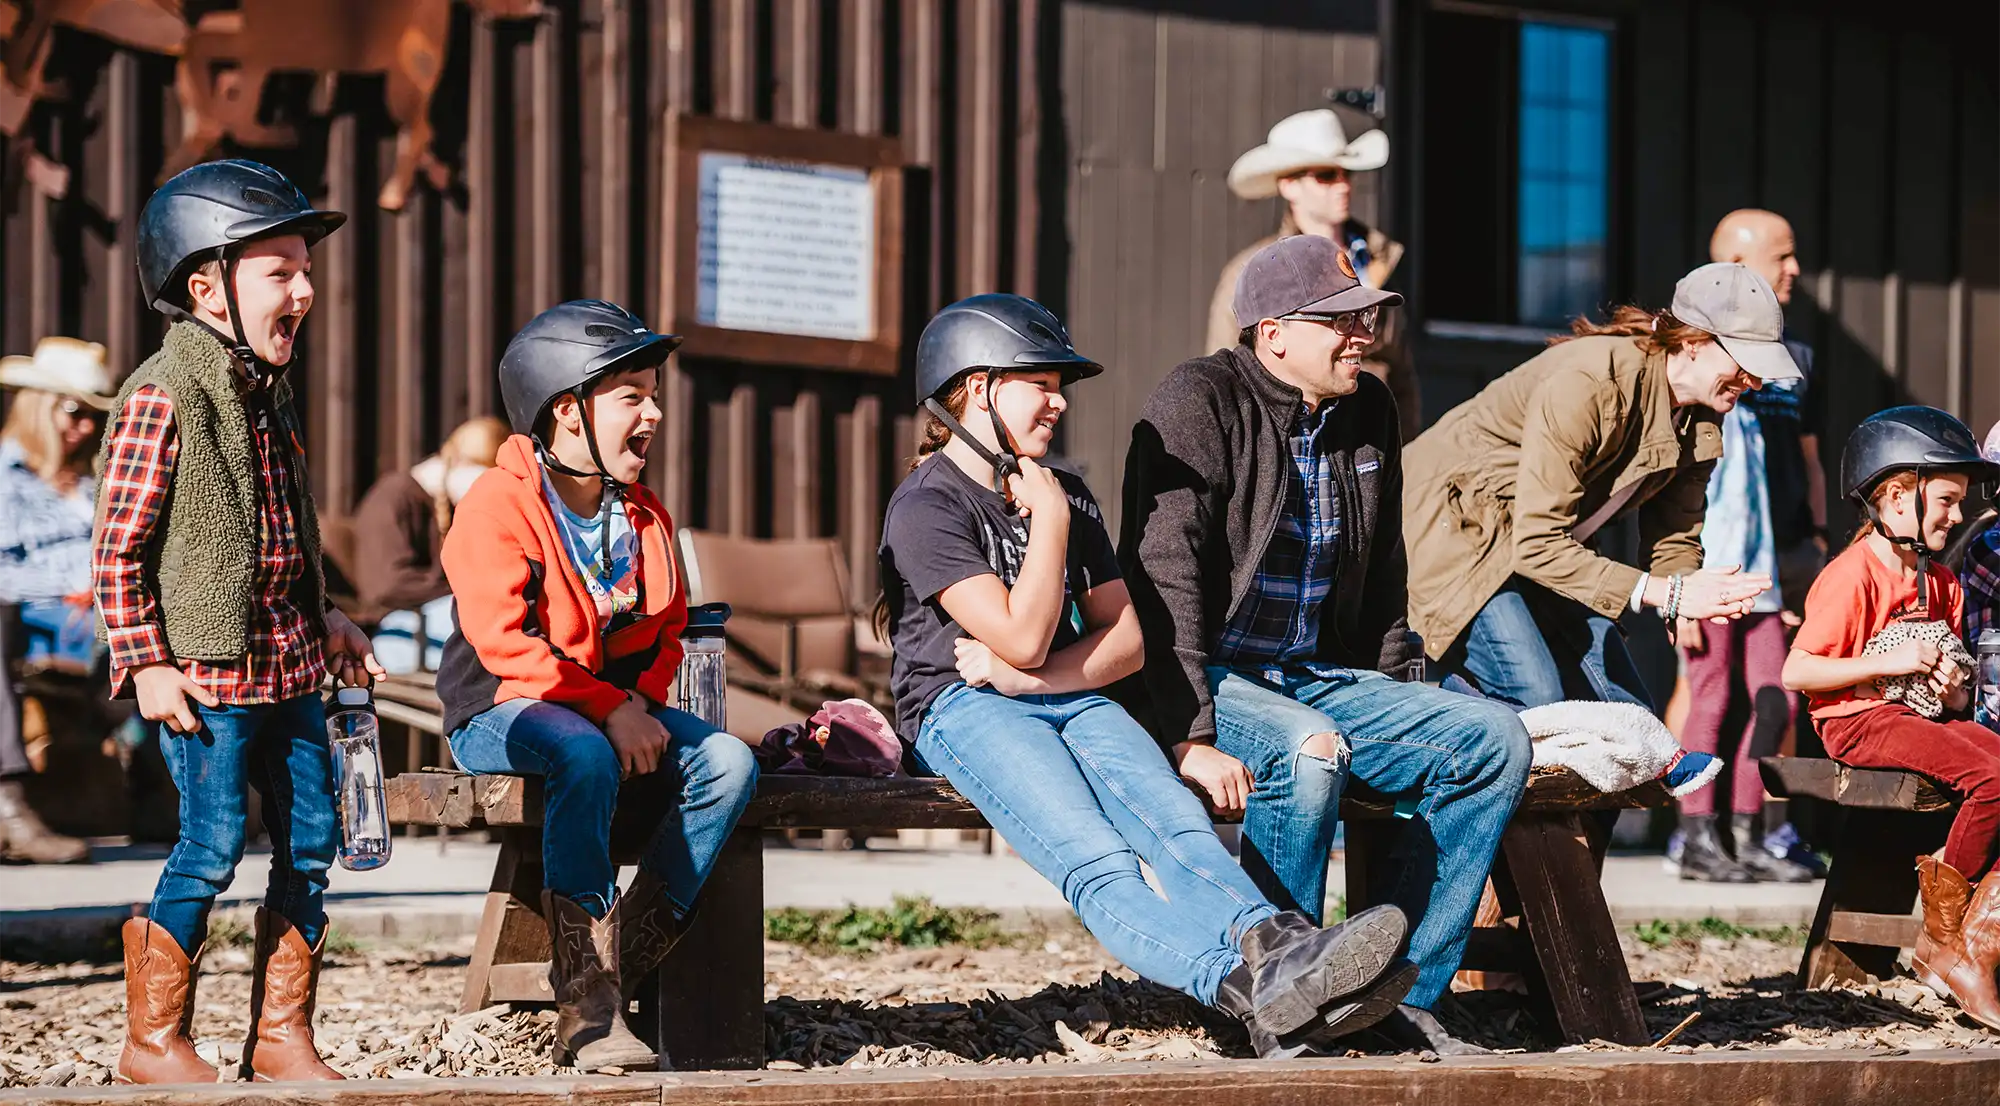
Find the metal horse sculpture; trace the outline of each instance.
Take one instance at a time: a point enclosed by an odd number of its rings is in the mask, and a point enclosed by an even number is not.
[[[18,138],[33,106],[38,100],[58,98],[63,90],[43,78],[56,25],[81,29],[127,48],[178,56],[188,34],[180,0],[0,0],[0,134],[9,139],[9,153],[38,191],[56,200],[67,194],[68,170]]]
[[[321,75],[319,102],[329,103],[336,78],[343,73],[384,73],[386,108],[399,127],[394,166],[377,199],[382,209],[401,210],[419,171],[437,189],[450,183],[450,170],[433,154],[429,104],[442,75],[449,30],[451,0],[241,0],[238,10],[207,13],[196,24],[184,48],[176,82],[186,118],[183,141],[167,160],[162,179],[209,157],[225,137],[251,146],[286,146],[297,139],[291,127],[259,124],[257,108],[266,77],[277,71],[312,71]],[[540,0],[468,0],[473,10],[495,19],[533,18],[541,14]],[[232,63],[234,68],[217,71],[217,63]]]

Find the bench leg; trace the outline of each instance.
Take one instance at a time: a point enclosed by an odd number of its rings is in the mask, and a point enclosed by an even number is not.
[[[765,1064],[763,941],[763,864],[761,831],[741,827],[730,836],[702,892],[690,929],[678,942],[657,972],[653,1003],[657,1018],[657,1047],[664,1065],[670,1061],[678,1070],[759,1069]]]
[[[1522,922],[1539,963],[1539,982],[1565,1041],[1575,1043],[1596,1039],[1643,1046],[1651,1041],[1602,891],[1592,834],[1578,815],[1547,817],[1520,815],[1509,825],[1502,842],[1507,874],[1519,901]]]
[[[460,1002],[460,1012],[471,1012],[497,1001],[512,1001],[530,996],[515,994],[496,994],[495,967],[536,962],[544,966],[540,998],[548,998],[544,967],[552,954],[548,929],[539,907],[543,884],[540,830],[534,827],[514,827],[501,830],[501,844]],[[517,989],[504,984],[497,990],[506,991]]]
[[[1832,939],[1830,933],[1838,913],[1908,915],[1917,902],[1918,888],[1915,859],[1936,849],[1948,831],[1949,815],[1921,814],[1847,807],[1836,812],[1831,864],[1803,954],[1798,982],[1804,988],[1866,983],[1870,976],[1885,979],[1895,974],[1899,948]]]

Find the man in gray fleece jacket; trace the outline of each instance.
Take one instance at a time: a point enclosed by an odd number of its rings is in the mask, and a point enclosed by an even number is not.
[[[1407,569],[1402,535],[1401,440],[1389,388],[1360,368],[1383,311],[1401,302],[1399,294],[1364,287],[1339,248],[1317,236],[1296,236],[1264,248],[1247,263],[1234,293],[1240,344],[1178,365],[1149,398],[1135,431],[1127,466],[1120,555],[1146,638],[1147,663],[1128,705],[1151,727],[1184,777],[1200,787],[1218,810],[1243,813],[1245,868],[1273,901],[1319,919],[1341,795],[1349,776],[1379,793],[1408,796],[1415,805],[1394,900],[1417,922],[1408,951],[1421,973],[1399,1013],[1377,1026],[1402,1042],[1448,1054],[1480,1050],[1448,1037],[1429,1012],[1458,968],[1494,851],[1520,798],[1530,763],[1528,734],[1513,712],[1501,704],[1390,678],[1418,657],[1407,638]]]

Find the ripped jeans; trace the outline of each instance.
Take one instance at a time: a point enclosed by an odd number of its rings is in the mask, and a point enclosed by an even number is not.
[[[1458,967],[1496,848],[1522,794],[1531,761],[1529,736],[1514,712],[1503,704],[1358,670],[1285,668],[1276,673],[1213,667],[1207,671],[1215,705],[1218,748],[1244,762],[1255,782],[1244,821],[1243,865],[1255,882],[1282,907],[1299,909],[1319,921],[1324,907],[1328,863],[1342,793],[1349,778],[1383,794],[1415,798],[1414,833],[1405,832],[1395,901],[1415,922],[1407,956],[1420,966],[1419,980],[1405,1002],[1428,1009],[1446,990]],[[1312,755],[1303,748],[1316,734],[1337,734],[1333,758]]]

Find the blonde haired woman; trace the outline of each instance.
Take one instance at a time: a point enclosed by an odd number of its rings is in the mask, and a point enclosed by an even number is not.
[[[361,621],[378,623],[374,641],[377,658],[393,673],[435,669],[452,628],[450,590],[437,556],[456,504],[479,475],[490,467],[509,430],[499,419],[483,416],[458,425],[437,452],[407,471],[386,475],[373,486],[358,507],[354,520],[355,558],[352,572],[362,606]]]
[[[25,803],[22,779],[30,769],[21,735],[20,713],[9,672],[14,663],[27,657],[87,674],[98,659],[91,593],[90,559],[95,483],[91,468],[105,410],[110,406],[112,388],[102,345],[64,337],[42,339],[32,357],[12,356],[0,360],[0,384],[11,392],[6,421],[0,428],[0,602],[19,609],[20,618],[0,618],[0,858],[33,863],[65,863],[89,860],[86,843],[51,832]]]

